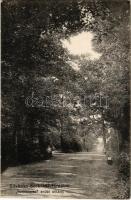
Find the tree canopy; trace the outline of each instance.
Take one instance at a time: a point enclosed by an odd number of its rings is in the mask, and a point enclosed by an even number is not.
[[[3,131],[2,135],[3,145],[10,142],[11,153],[17,155],[17,159],[22,162],[40,158],[46,158],[46,148],[49,143],[64,150],[82,150],[83,146],[83,140],[82,140],[84,130],[88,135],[89,129],[93,131],[94,124],[100,120],[91,120],[90,116],[103,113],[104,120],[114,123],[124,139],[129,137],[128,123],[129,119],[129,70],[128,66],[129,60],[129,1],[119,1],[115,0],[111,2],[104,0],[94,0],[90,1],[80,0],[52,0],[50,1],[46,0],[42,1],[38,0],[29,1],[21,0],[4,0],[2,3],[2,103],[2,125]],[[92,41],[94,48],[102,56],[97,60],[92,60],[88,57],[84,56],[74,56],[63,46],[62,39],[69,40],[70,37],[78,34],[84,31],[93,33],[94,37]],[[92,95],[96,96],[109,97],[109,107],[102,107],[95,104],[90,105],[82,100],[85,96],[89,97]],[[34,106],[27,106],[25,101],[28,97],[32,97],[34,102]],[[10,159],[6,149],[3,146],[3,156],[6,161]],[[72,65],[76,60],[79,70],[75,70]],[[81,123],[86,124],[86,128],[82,131],[84,126],[80,126]],[[58,100],[51,100],[56,95]],[[21,149],[25,149],[22,156]]]

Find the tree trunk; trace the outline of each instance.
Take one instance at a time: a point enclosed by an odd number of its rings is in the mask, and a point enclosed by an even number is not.
[[[106,139],[105,126],[104,122],[103,109],[101,113],[102,119],[102,133],[104,145],[104,148],[105,154],[107,150],[106,145]]]

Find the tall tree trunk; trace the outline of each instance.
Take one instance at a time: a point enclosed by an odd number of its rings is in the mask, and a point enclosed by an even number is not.
[[[106,144],[106,139],[105,126],[104,122],[103,109],[101,113],[102,119],[102,133],[104,145],[104,151],[106,152],[107,151]]]

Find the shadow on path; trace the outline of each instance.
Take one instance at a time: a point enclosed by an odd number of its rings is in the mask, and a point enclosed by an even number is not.
[[[94,147],[94,152],[68,153],[67,154],[63,153],[55,152],[53,159],[37,163],[29,164],[21,166],[8,168],[2,175],[2,195],[11,196],[24,196],[42,198],[94,198],[102,198],[111,199],[114,191],[116,191],[116,187],[115,183],[116,177],[116,170],[114,166],[109,166],[106,162],[105,155],[102,153],[101,140],[99,139]]]

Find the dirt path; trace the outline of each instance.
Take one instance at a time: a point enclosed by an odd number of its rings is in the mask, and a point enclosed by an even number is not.
[[[116,187],[115,185],[116,173],[115,167],[107,164],[105,156],[101,151],[98,151],[98,143],[100,146],[100,141],[98,141],[96,147],[97,145],[97,151],[90,152],[74,153],[67,154],[61,153],[55,153],[52,159],[46,161],[15,167],[10,167],[3,173],[2,178],[2,195],[19,196],[23,196],[49,198],[91,198],[95,199],[96,198],[111,199]]]

